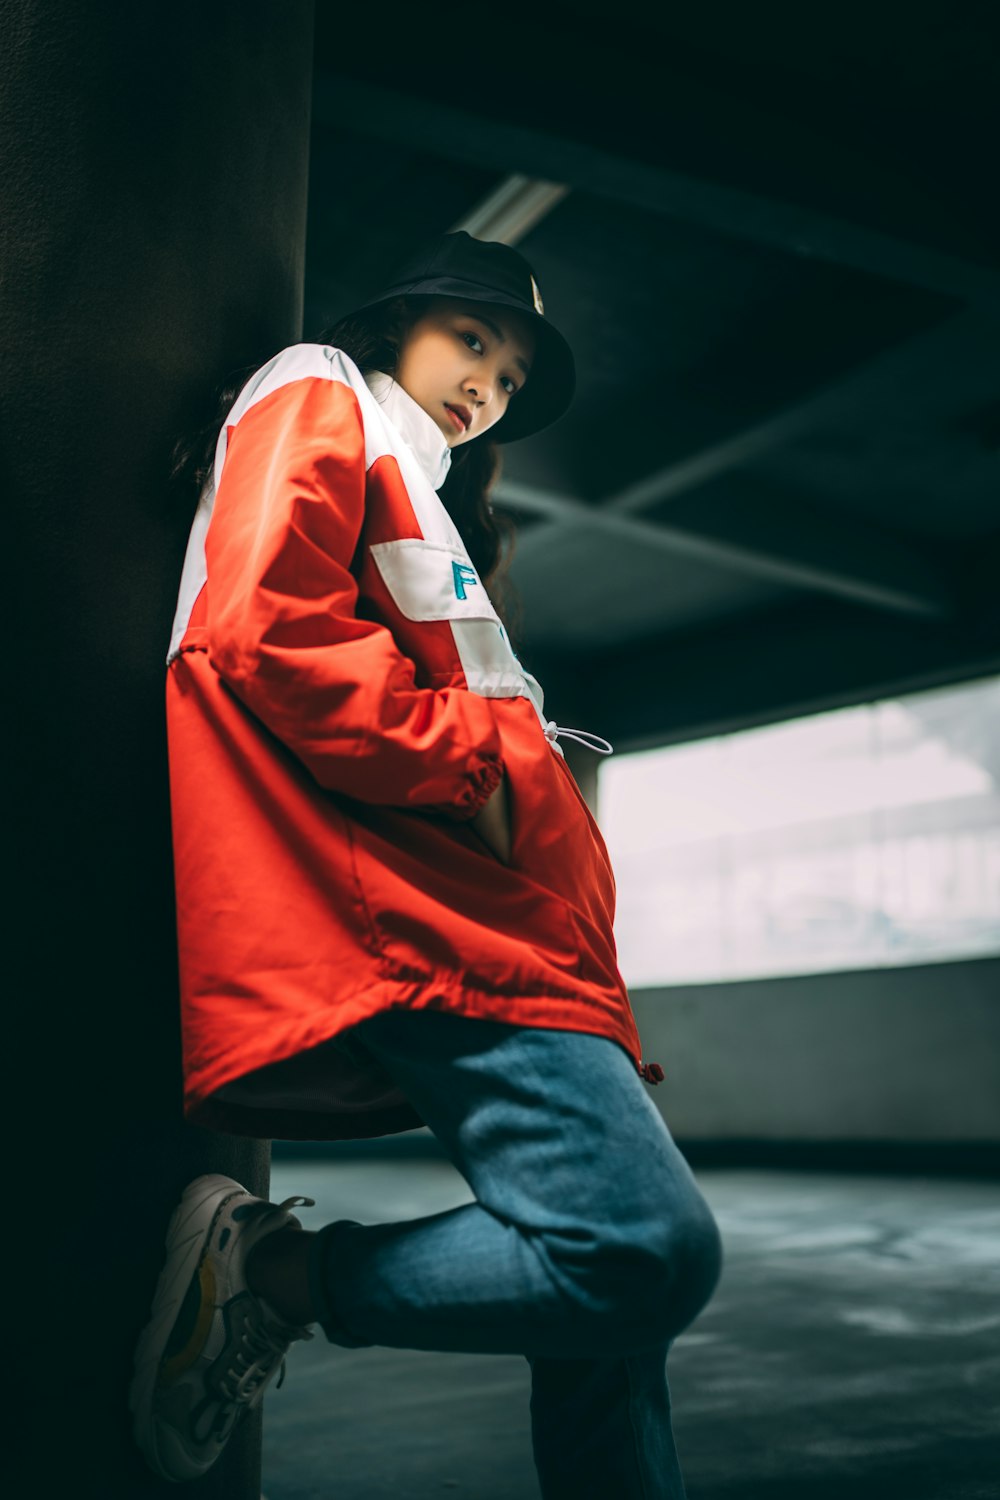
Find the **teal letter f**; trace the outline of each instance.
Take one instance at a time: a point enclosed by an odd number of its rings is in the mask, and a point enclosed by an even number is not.
[[[476,572],[471,566],[453,561],[453,577],[456,597],[461,600],[467,599],[466,585],[478,585],[479,581]]]

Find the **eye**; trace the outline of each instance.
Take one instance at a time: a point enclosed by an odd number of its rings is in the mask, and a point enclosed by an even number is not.
[[[472,341],[479,345],[479,349],[472,352],[485,352],[482,340],[479,335],[470,330],[464,330],[459,334],[463,341]],[[502,379],[506,393],[510,396],[516,393],[519,388],[516,382],[508,376],[504,376]],[[472,348],[472,344],[467,343],[467,347]]]

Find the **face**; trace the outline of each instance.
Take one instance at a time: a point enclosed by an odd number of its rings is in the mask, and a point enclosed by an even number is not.
[[[404,338],[394,378],[436,423],[451,448],[480,436],[500,420],[527,380],[536,348],[530,317],[512,308],[445,297],[428,299],[428,307]]]

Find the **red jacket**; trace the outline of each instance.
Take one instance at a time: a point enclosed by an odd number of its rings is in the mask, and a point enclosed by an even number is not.
[[[612,929],[615,889],[606,847],[543,714],[541,688],[521,666],[437,491],[447,473],[451,452],[432,418],[387,375],[362,373],[340,349],[303,343],[280,353],[252,377],[226,419],[189,541],[168,662],[167,707],[179,942],[186,1114],[196,1123],[241,1134],[326,1139],[383,1134],[423,1123],[386,1074],[342,1033],[367,1016],[389,1007],[443,1009],[515,1024],[596,1033],[619,1042],[642,1072],[638,1034],[617,964]],[[505,772],[509,783],[513,838],[511,866],[501,865],[467,824]]]

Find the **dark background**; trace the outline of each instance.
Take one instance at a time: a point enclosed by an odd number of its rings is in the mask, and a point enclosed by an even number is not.
[[[167,478],[173,440],[201,420],[224,373],[310,333],[360,298],[419,237],[456,226],[513,174],[568,190],[517,242],[535,268],[548,312],[578,352],[580,397],[562,423],[509,451],[499,499],[523,524],[514,575],[523,596],[522,659],[545,683],[552,716],[605,734],[621,750],[996,671],[1000,651],[997,607],[998,286],[996,16],[994,7],[692,7],[650,14],[581,4],[505,11],[318,5],[304,3],[134,4],[4,0],[0,129],[4,290],[0,462],[7,520],[10,863],[9,887],[11,1224],[29,1229],[17,1265],[10,1358],[23,1404],[9,1458],[12,1481],[79,1497],[161,1494],[131,1448],[124,1404],[133,1339],[146,1316],[166,1219],[182,1185],[198,1171],[221,1170],[266,1190],[268,1145],[212,1136],[182,1126],[162,700],[163,662],[192,501]],[[257,1499],[259,1448],[252,1423],[196,1493]]]

